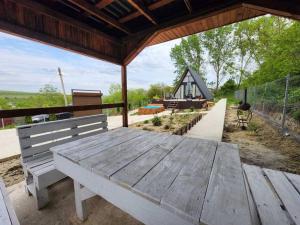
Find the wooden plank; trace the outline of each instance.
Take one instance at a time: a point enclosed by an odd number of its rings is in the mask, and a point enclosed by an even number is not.
[[[199,146],[199,139],[192,139],[186,138],[170,153],[151,170],[135,185],[133,186],[132,190],[149,199],[154,202],[159,203],[164,194],[165,194],[172,183],[187,160],[195,149]]]
[[[243,176],[246,188],[247,195],[249,206],[249,208],[251,216],[251,220],[253,225],[261,225],[260,219],[259,218],[257,209],[251,193],[248,182],[246,177],[245,172],[243,172]]]
[[[91,170],[84,169],[79,165],[69,160],[64,157],[54,153],[54,159],[56,163],[58,169],[81,184],[87,188],[91,191],[100,196],[109,202],[143,223],[149,225],[156,225],[160,224],[167,225],[192,225],[187,221],[186,221],[172,213],[160,207],[160,205],[154,203],[111,181],[90,171]]]
[[[28,137],[29,138],[20,139],[20,143],[22,147],[23,148],[27,148],[33,145],[39,144],[50,141],[54,141],[54,140],[63,138],[67,137],[72,138],[72,136],[87,132],[92,131],[98,130],[103,128],[107,128],[107,122],[101,122],[103,123],[89,124],[86,126],[82,127],[68,128],[61,130],[54,130],[43,134],[38,136]]]
[[[107,116],[103,114],[99,115],[87,116],[86,117],[72,118],[64,120],[52,121],[44,123],[34,124],[21,126],[17,127],[18,135],[20,138],[27,137],[37,134],[39,134],[51,131],[64,129],[67,128],[72,128],[72,127],[84,125],[96,123],[105,122],[107,121]]]
[[[124,106],[122,112],[123,127],[128,127],[128,104],[127,87],[127,67],[126,65],[122,65],[121,68],[121,74],[122,92],[122,100],[124,104]]]
[[[8,118],[15,117],[30,116],[44,114],[52,114],[64,112],[85,111],[99,109],[105,109],[122,107],[125,105],[122,103],[115,103],[111,104],[107,104],[91,105],[71,106],[54,107],[38,108],[15,109],[13,110],[0,110],[0,118]],[[0,29],[1,27],[1,20],[0,22]]]
[[[136,142],[136,144],[129,146],[128,151],[124,148],[117,156],[118,157],[113,157],[111,161],[108,158],[109,163],[105,166],[101,167],[100,171],[104,173],[106,177],[111,177],[115,173],[131,163],[133,161],[140,158],[144,158],[147,153],[152,150],[159,149],[165,149],[167,152],[174,148],[183,138],[164,134],[151,134],[148,138],[144,138],[143,143]],[[143,172],[148,167],[142,167],[144,168],[137,173]],[[149,159],[149,161],[156,160],[154,157],[153,159]],[[142,176],[146,174],[144,173]]]
[[[263,169],[263,170],[271,182],[277,194],[283,203],[285,207],[293,221],[296,225],[300,225],[300,195],[297,191],[292,185],[283,173],[283,172],[267,169]]]
[[[134,186],[140,179],[154,167],[173,150],[176,145],[183,140],[183,137],[173,135],[175,136],[171,136],[167,139],[164,141],[170,140],[172,141],[172,145],[167,147],[157,146],[155,146],[150,150],[146,153],[129,164],[125,167],[120,170],[116,173],[112,175],[110,179],[115,182],[125,187],[130,188]]]
[[[270,185],[263,175],[262,170],[258,167],[244,164],[243,166],[251,192],[258,210],[259,216],[263,225],[277,225],[292,224],[286,213],[281,207],[281,203],[272,189]]]
[[[243,178],[242,169],[239,156],[238,147],[235,145],[223,143],[219,143],[216,154],[213,166],[209,183],[206,194],[200,221],[205,224],[223,225],[228,224],[233,224],[246,225],[251,224],[251,220],[245,185]]]
[[[21,155],[23,158],[30,157],[36,154],[41,154],[51,150],[49,149],[55,146],[61,145],[68,142],[73,141],[84,138],[85,137],[92,136],[98,134],[100,134],[107,131],[103,129],[104,130],[98,130],[88,133],[80,135],[70,138],[68,138],[56,141],[42,145],[37,146],[28,148],[21,152]]]
[[[210,141],[199,140],[199,144],[196,149],[191,155],[178,175],[166,194],[163,197],[161,201],[161,205],[166,208],[188,220],[195,224],[199,224],[200,217],[205,195],[207,188],[215,155],[217,144],[216,142]]]
[[[105,7],[113,2],[113,0],[100,0],[97,4],[96,2],[96,7],[100,9],[105,8]]]
[[[68,155],[64,154],[65,156],[66,157],[78,163],[83,160],[96,155],[97,154],[114,146],[117,146],[128,141],[132,139],[134,139],[144,134],[144,132],[139,132],[138,130],[132,131],[128,130],[127,134],[117,137],[112,136],[110,139],[102,143],[100,139],[98,143],[98,144],[92,147],[88,148],[83,148],[79,151],[74,152],[70,152]]]
[[[134,0],[128,0],[128,4],[129,3],[135,8],[150,21],[155,25],[157,25],[158,24],[156,20],[148,8],[143,5],[140,3]]]
[[[71,142],[51,148],[51,151],[65,156],[72,152],[80,151],[81,150],[98,145],[106,141],[113,139],[114,137],[117,138],[128,133],[131,133],[131,131],[127,130],[124,128],[117,128],[119,129],[110,130],[107,132],[101,134],[88,137],[81,139],[80,140]]]
[[[300,176],[296,174],[286,173],[284,173],[287,177],[289,180],[298,191],[300,194]]]
[[[90,4],[83,0],[68,0],[83,10],[89,13],[99,19],[122,31],[126,33],[127,34],[131,34],[131,33],[128,28],[127,28],[116,20],[110,17],[103,13],[100,9],[96,8],[91,4]]]
[[[154,2],[148,6],[148,9],[152,11],[156,9],[164,6],[171,3],[176,0],[162,0]],[[133,19],[142,15],[140,11],[135,11],[137,12],[134,12],[125,16],[120,19],[119,20],[120,23],[124,23]]]
[[[8,211],[6,207],[6,203],[4,198],[4,194],[2,193],[2,189],[0,192],[0,224],[7,225],[12,225],[9,215]],[[0,181],[1,183],[3,182],[1,181]],[[3,185],[1,184],[0,184],[1,186]]]
[[[147,132],[135,138],[121,143],[117,145],[114,144],[112,145],[104,151],[100,151],[100,152],[90,157],[80,161],[79,164],[88,169],[96,173],[108,178],[117,170],[126,165],[123,164],[133,160],[145,152],[151,149],[155,144],[153,140],[160,138],[158,133]]]
[[[1,222],[0,224],[6,225],[10,224],[15,225],[20,225],[17,217],[13,207],[12,206],[12,205],[5,187],[5,185],[2,179],[0,177],[0,222]],[[10,220],[9,223],[2,223],[7,217],[2,215],[2,210],[4,210],[3,206],[1,202],[2,202],[2,199],[6,207],[6,210],[8,214]]]

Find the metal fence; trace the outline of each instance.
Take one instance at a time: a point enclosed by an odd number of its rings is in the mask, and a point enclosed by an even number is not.
[[[273,81],[259,86],[251,87],[247,89],[247,102],[251,104],[252,110],[264,117],[278,127],[282,129],[283,133],[287,134],[288,133],[293,135],[300,140],[300,76],[286,76],[285,78]],[[242,100],[244,99],[244,90],[239,90],[235,92],[235,98]]]

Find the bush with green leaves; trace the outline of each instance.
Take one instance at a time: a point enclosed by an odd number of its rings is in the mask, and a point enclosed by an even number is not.
[[[146,120],[142,122],[145,124],[148,124],[149,122],[150,121]]]
[[[300,122],[300,109],[298,110],[297,110],[293,112],[292,113],[293,120],[294,118],[295,120]]]
[[[155,116],[152,120],[153,127],[154,126],[161,126],[162,124],[161,118],[157,116]]]

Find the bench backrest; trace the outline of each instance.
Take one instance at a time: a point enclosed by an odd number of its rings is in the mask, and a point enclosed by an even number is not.
[[[107,131],[107,116],[102,114],[97,115],[89,116],[68,119],[43,123],[26,125],[17,127],[17,131],[19,139],[21,151],[22,162],[27,162],[33,160],[37,158],[46,156],[51,155],[50,148],[59,145],[75,140],[90,136],[101,133]]]

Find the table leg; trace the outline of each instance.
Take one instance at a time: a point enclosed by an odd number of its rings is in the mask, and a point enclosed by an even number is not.
[[[83,221],[87,219],[87,215],[86,202],[87,201],[82,198],[81,189],[84,187],[81,184],[74,180],[74,189],[75,199],[76,213],[78,218]]]

